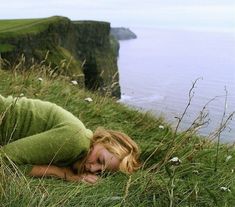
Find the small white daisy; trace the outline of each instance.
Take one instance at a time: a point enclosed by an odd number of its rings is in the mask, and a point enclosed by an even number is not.
[[[78,85],[78,82],[76,80],[72,80],[71,83],[74,85]]]
[[[43,80],[40,76],[38,79],[39,81],[43,81]]]
[[[225,187],[220,187],[220,190],[226,192],[231,192],[231,190],[229,188]]]
[[[196,170],[191,171],[195,174],[199,174],[199,172],[200,171]]]
[[[227,162],[233,157],[230,155],[228,156],[227,156],[225,161]]]
[[[159,125],[159,129],[164,129],[164,126],[163,125]]]
[[[175,165],[178,165],[182,163],[182,162],[178,157],[174,157],[170,159],[169,162]]]
[[[88,97],[84,99],[84,100],[88,102],[92,102],[94,100],[92,98]]]

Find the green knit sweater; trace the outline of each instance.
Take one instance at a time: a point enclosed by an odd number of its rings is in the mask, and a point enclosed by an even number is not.
[[[1,156],[8,157],[23,169],[26,174],[31,170],[32,165],[49,164],[53,164],[59,166],[68,166],[85,156],[90,146],[90,140],[92,136],[92,132],[83,125],[83,123],[69,112],[60,107],[55,104],[35,99],[19,98],[14,98],[10,96],[5,98],[0,95],[0,144],[2,147],[0,148]]]

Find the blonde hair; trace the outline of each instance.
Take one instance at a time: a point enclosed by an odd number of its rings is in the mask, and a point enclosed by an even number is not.
[[[101,128],[97,128],[95,132],[91,141],[91,146],[98,143],[103,145],[109,152],[114,154],[120,161],[119,170],[124,173],[129,174],[135,171],[140,168],[140,164],[139,159],[140,151],[136,143],[127,135],[123,133],[118,131],[108,130]]]

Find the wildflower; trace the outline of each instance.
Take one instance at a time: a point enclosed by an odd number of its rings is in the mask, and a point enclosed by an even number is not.
[[[164,129],[164,126],[163,125],[159,125],[159,129]]]
[[[37,79],[42,82],[44,80],[40,77]]]
[[[21,97],[25,96],[24,95],[24,93],[22,93],[18,96]]]
[[[226,192],[231,192],[231,190],[229,188],[225,187],[220,187],[220,190]]]
[[[88,102],[92,102],[94,100],[92,98],[88,97],[84,99],[84,100]]]
[[[200,171],[196,170],[191,171],[195,174],[199,174],[199,172]]]
[[[72,80],[71,83],[74,85],[78,85],[78,82],[76,80]]]
[[[104,200],[108,202],[111,201],[116,201],[121,200],[124,198],[120,196],[111,196],[113,197],[109,197]]]
[[[227,156],[225,161],[227,162],[233,157],[230,155],[228,156]]]
[[[179,165],[183,162],[177,157],[174,157],[168,161],[174,165]]]

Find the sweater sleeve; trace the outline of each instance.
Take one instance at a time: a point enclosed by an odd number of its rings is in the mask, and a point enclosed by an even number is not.
[[[47,131],[20,139],[3,146],[3,151],[5,155],[18,165],[21,165],[20,169],[27,173],[31,171],[32,165],[48,164],[52,164],[60,166],[64,166],[69,165],[79,159],[86,154],[89,148],[90,142],[89,138],[92,136],[92,132],[87,129],[77,131],[77,127],[72,124],[67,124],[65,125],[58,126]]]

